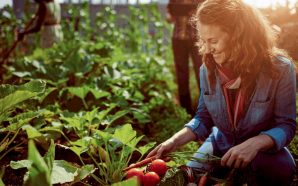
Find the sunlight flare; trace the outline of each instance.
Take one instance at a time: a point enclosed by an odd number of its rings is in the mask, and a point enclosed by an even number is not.
[[[277,6],[285,6],[287,3],[288,2],[290,7],[293,7],[297,1],[298,0],[245,0],[243,1],[251,5],[255,6],[259,8],[267,8],[271,7],[273,8]]]

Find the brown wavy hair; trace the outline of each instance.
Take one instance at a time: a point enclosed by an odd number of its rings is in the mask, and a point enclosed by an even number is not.
[[[250,6],[239,0],[207,0],[199,5],[196,14],[192,17],[191,22],[196,26],[198,22],[208,25],[218,25],[222,30],[230,35],[230,40],[228,44],[231,51],[230,57],[232,70],[243,79],[242,80],[241,87],[248,91],[252,91],[256,78],[261,71],[267,73],[272,77],[277,77],[278,73],[277,69],[273,65],[272,60],[276,55],[288,56],[283,50],[276,48],[276,44],[277,34],[268,21],[259,10]],[[203,60],[208,70],[208,78],[211,85],[215,85],[215,64],[210,60],[214,60],[211,54],[203,53]],[[202,45],[198,42],[199,47]]]

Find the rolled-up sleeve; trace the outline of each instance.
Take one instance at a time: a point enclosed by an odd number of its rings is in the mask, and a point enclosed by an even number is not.
[[[282,58],[286,66],[281,75],[281,78],[277,88],[277,91],[275,96],[274,117],[274,127],[266,131],[261,132],[261,134],[265,134],[269,136],[274,140],[275,144],[275,149],[271,150],[279,150],[288,145],[291,141],[295,135],[296,127],[296,79],[294,65],[288,60]]]
[[[214,124],[210,115],[206,107],[203,97],[203,95],[205,91],[205,87],[207,82],[206,78],[206,76],[207,78],[205,66],[204,68],[202,64],[200,71],[200,86],[201,84],[200,91],[200,96],[198,105],[196,113],[193,119],[184,126],[187,127],[193,131],[197,138],[197,140],[204,140],[208,137],[211,132],[211,130],[214,125]]]

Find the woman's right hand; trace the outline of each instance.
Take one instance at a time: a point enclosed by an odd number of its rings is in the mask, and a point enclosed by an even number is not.
[[[172,140],[171,138],[169,139],[164,142],[160,144],[156,147],[148,154],[146,158],[153,157],[159,158],[175,150],[176,150],[177,146],[175,145],[174,140]]]
[[[152,157],[159,158],[166,155],[167,154],[174,151],[179,147],[187,143],[196,139],[196,137],[195,135],[189,128],[185,127],[179,131],[170,138],[164,142],[160,144],[151,151],[147,156],[147,158]]]

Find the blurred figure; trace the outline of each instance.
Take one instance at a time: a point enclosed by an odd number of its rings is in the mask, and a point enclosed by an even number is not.
[[[196,30],[190,23],[190,18],[197,8],[198,4],[201,0],[169,0],[167,7],[167,21],[174,24],[174,28],[172,38],[172,47],[174,59],[176,74],[176,79],[178,87],[178,90],[180,105],[186,109],[189,114],[194,115],[194,111],[192,108],[191,97],[189,83],[189,57],[192,57],[193,68],[195,72],[196,82],[197,80],[198,89],[199,91],[199,68],[202,63],[201,55],[200,57],[198,47],[195,45],[196,41]]]
[[[35,15],[30,22],[32,22],[33,23],[29,25],[29,27],[18,33],[18,41],[22,41],[25,35],[38,32],[41,30],[41,47],[44,48],[49,48],[55,43],[59,42],[63,40],[63,34],[60,23],[61,19],[61,9],[58,0],[36,0],[34,1],[38,4],[38,8],[37,11]]]

